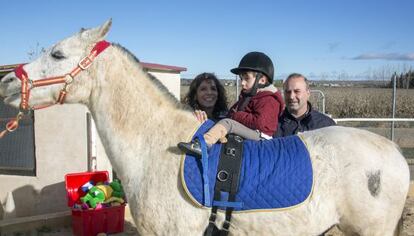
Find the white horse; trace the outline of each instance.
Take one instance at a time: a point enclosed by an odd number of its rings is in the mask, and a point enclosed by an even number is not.
[[[201,235],[208,224],[210,209],[198,207],[191,202],[183,190],[179,174],[182,155],[175,147],[179,141],[187,140],[199,124],[188,109],[182,109],[179,104],[159,82],[145,73],[136,58],[121,46],[112,44],[98,56],[89,68],[79,73],[67,87],[66,103],[82,103],[89,108],[96,123],[98,131],[112,165],[124,184],[133,217],[139,233],[143,235]],[[394,143],[378,135],[354,128],[332,127],[301,134],[308,147],[313,165],[314,177],[314,187],[312,195],[298,207],[282,211],[270,211],[242,213],[234,213],[229,233],[236,235],[319,235],[335,224],[346,234],[373,235],[393,235],[396,231],[403,209],[409,186],[409,171],[407,163]],[[29,78],[34,81],[47,77],[63,75],[75,68],[80,60],[86,56],[97,42],[103,40],[110,28],[111,20],[101,26],[80,32],[58,43],[46,51],[40,58],[24,66]],[[18,107],[21,101],[20,96],[21,82],[13,71],[2,79],[0,85],[0,95],[4,97],[7,104]],[[55,85],[32,88],[28,105],[33,106],[55,101],[64,85]],[[223,221],[223,213],[219,212],[219,222]]]

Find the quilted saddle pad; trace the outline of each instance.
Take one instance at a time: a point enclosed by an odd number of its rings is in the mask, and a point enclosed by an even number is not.
[[[240,181],[239,188],[235,201],[241,204],[233,210],[238,211],[279,209],[293,207],[303,202],[311,195],[313,186],[313,178],[312,165],[308,151],[305,144],[298,135],[268,140],[257,141],[245,140],[243,146],[243,157],[240,175]],[[203,168],[201,159],[188,155],[184,156],[181,168],[181,177],[184,188],[190,199],[200,206],[211,206],[213,203],[214,187],[216,179],[221,144],[217,144],[208,149],[208,180],[203,182]],[[198,135],[205,133],[214,123],[211,121],[207,121],[197,130],[193,138]],[[208,182],[209,199],[205,199],[204,188],[205,190],[204,182]]]

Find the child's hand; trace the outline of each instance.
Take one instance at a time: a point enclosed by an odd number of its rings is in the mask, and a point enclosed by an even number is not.
[[[194,113],[195,116],[200,123],[201,123],[205,122],[208,118],[207,113],[205,111],[199,110],[195,110]]]

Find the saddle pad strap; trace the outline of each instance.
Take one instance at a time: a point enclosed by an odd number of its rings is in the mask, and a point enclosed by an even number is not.
[[[222,147],[221,154],[218,166],[218,171],[216,181],[215,191],[221,191],[228,192],[231,194],[236,194],[238,190],[240,173],[241,166],[242,162],[243,148],[243,139],[239,136],[232,134],[228,134],[228,142]],[[213,199],[218,201],[221,199]]]
[[[210,201],[209,182],[208,175],[209,164],[208,166],[208,159],[207,146],[205,141],[203,135],[197,135],[198,140],[200,141],[202,153],[202,167],[203,171],[202,176],[203,180],[204,200],[204,204],[206,207],[210,207],[211,206]]]
[[[213,201],[213,205],[215,206],[222,207],[241,208],[243,207],[243,203],[241,202],[236,202],[220,201]]]

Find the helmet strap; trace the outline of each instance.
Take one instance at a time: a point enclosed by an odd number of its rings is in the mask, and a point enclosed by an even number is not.
[[[246,96],[255,96],[257,94],[257,90],[260,88],[263,88],[269,85],[269,82],[268,82],[265,84],[260,84],[258,83],[261,77],[265,75],[264,74],[257,72],[255,77],[255,81],[253,86],[251,90],[249,91],[251,92],[245,93],[243,94]]]

